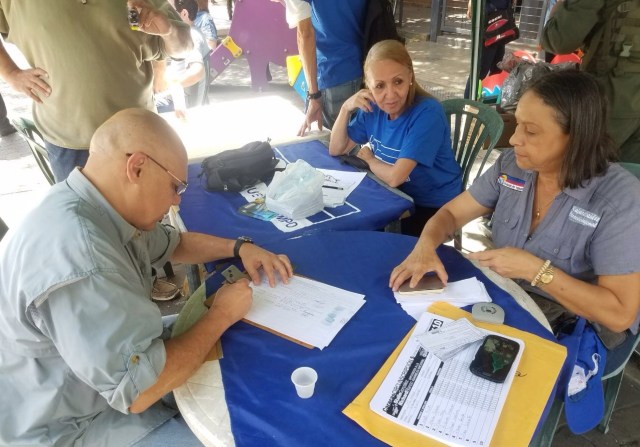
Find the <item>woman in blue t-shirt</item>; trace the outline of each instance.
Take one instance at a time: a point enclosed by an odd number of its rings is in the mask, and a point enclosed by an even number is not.
[[[347,153],[357,144],[364,144],[356,155],[369,164],[371,171],[390,186],[399,188],[413,198],[416,206],[414,215],[401,221],[403,233],[418,236],[427,220],[443,205],[461,192],[461,170],[455,159],[451,146],[450,129],[441,104],[419,86],[416,82],[411,59],[404,45],[394,40],[385,40],[374,45],[368,53],[364,66],[366,88],[359,91],[343,104],[332,131],[330,142],[330,153],[335,156]]]

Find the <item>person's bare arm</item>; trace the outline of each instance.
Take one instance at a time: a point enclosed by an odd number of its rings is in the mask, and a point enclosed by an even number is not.
[[[28,96],[37,103],[42,103],[41,97],[46,97],[50,95],[51,91],[51,87],[44,79],[48,77],[48,73],[44,69],[37,67],[36,68],[22,69],[17,66],[6,50],[2,41],[0,39],[0,77],[10,85],[15,90]]]
[[[209,311],[189,330],[177,337],[165,341],[166,359],[165,365],[155,384],[142,392],[129,408],[132,413],[139,413],[147,409],[167,393],[184,383],[201,365],[209,352],[220,337],[230,326],[242,318],[249,311],[252,301],[252,292],[246,280],[241,280],[231,285],[225,286],[219,290]]]
[[[365,145],[358,151],[357,156],[367,162],[371,171],[379,178],[392,187],[397,187],[401,185],[406,181],[410,174],[417,165],[417,161],[406,158],[398,158],[394,164],[386,163],[376,158],[369,147]]]
[[[172,261],[193,264],[198,264],[220,259],[233,257],[233,249],[236,241],[200,233],[188,232],[180,234],[181,240],[171,258]],[[245,243],[240,248],[239,254],[243,264],[254,284],[260,284],[260,274],[258,270],[262,269],[266,275],[271,286],[276,286],[276,271],[282,282],[286,283],[293,273],[292,267],[288,258],[284,255],[277,255],[250,243]]]
[[[465,223],[492,211],[478,203],[469,192],[465,191],[443,206],[426,224],[415,247],[406,259],[393,270],[390,278],[389,285],[395,292],[408,279],[410,279],[410,287],[415,287],[424,274],[431,271],[435,272],[445,285],[449,278],[443,265],[436,253],[436,248],[446,241],[451,239],[456,229],[461,228]]]
[[[598,277],[597,284],[591,284],[573,277],[555,267],[553,280],[548,285],[544,285],[544,290],[568,310],[584,317],[591,321],[597,322],[615,332],[621,332],[630,327],[640,311],[640,272],[621,275],[605,275]],[[478,260],[480,264],[493,270],[502,276],[514,279],[522,279],[528,282],[532,282],[545,261],[530,253],[514,247],[505,247],[499,249],[489,250],[470,254],[468,258]]]
[[[345,154],[357,144],[349,138],[347,131],[349,120],[353,111],[360,109],[366,112],[371,112],[373,109],[371,104],[374,100],[372,95],[368,89],[362,89],[344,102],[333,126],[330,138],[329,151],[330,155],[335,156]]]
[[[314,93],[319,91],[317,80],[317,66],[316,53],[315,32],[310,17],[299,22],[297,26],[297,39],[298,49],[301,57],[303,69],[309,92]],[[322,102],[320,98],[313,100],[309,100],[306,111],[305,120],[297,134],[303,137],[307,130],[310,130],[312,122],[317,122],[319,130],[322,130]]]

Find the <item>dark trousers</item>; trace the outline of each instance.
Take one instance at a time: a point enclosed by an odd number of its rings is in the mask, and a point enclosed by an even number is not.
[[[426,223],[440,208],[430,208],[417,206],[414,214],[407,218],[400,220],[401,226],[401,233],[407,235],[419,237]]]
[[[614,333],[605,328],[601,328],[595,329],[598,335],[601,339],[610,341],[615,339],[618,344],[610,349],[606,346],[607,342],[603,343],[607,349],[607,355],[604,376],[614,371],[626,360],[630,350],[635,341],[635,337],[630,330],[620,333]],[[542,311],[549,322],[555,335],[557,335],[557,331],[563,327],[567,322],[575,319],[575,315],[563,307],[557,302],[532,292],[528,292],[531,297]]]
[[[83,167],[86,163],[90,152],[86,149],[74,149],[64,148],[45,141],[45,146],[48,154],[52,172],[56,183],[64,181],[76,166]]]

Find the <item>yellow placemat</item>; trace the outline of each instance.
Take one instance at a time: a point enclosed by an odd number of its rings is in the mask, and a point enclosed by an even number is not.
[[[430,305],[428,311],[451,319],[466,318],[473,322],[476,326],[522,340],[525,344],[525,348],[495,432],[491,441],[491,446],[528,446],[550,395],[566,356],[566,349],[562,346],[527,332],[504,325],[488,324],[474,321],[469,313],[443,302]],[[369,407],[369,403],[385,378],[411,334],[411,330],[390,356],[375,376],[353,402],[346,407],[343,412],[375,437],[393,446],[441,446],[445,444],[401,426],[373,412]]]

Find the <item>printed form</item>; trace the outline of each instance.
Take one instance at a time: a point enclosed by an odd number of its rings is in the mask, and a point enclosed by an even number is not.
[[[495,383],[472,374],[468,369],[481,342],[474,342],[454,356],[444,361],[424,349],[419,342],[419,336],[426,332],[440,328],[451,320],[441,316],[425,312],[418,321],[413,333],[370,403],[371,410],[403,426],[452,446],[489,446],[520,359],[523,351],[523,341],[516,340],[522,347],[504,383]]]
[[[257,286],[251,285],[253,292],[253,304],[245,319],[312,346],[322,349],[330,344],[337,334],[359,309],[365,303],[364,296],[300,276],[293,276],[287,285],[280,283],[277,287],[271,288],[264,277],[263,282]]]

